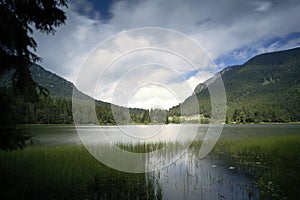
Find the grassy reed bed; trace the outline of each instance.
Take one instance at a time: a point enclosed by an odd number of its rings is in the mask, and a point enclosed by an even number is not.
[[[218,157],[225,160],[231,164],[236,166],[241,170],[251,175],[256,180],[260,187],[260,195],[261,199],[299,199],[300,195],[300,136],[294,135],[290,136],[277,136],[265,138],[234,140],[222,140],[216,145],[211,155]]]
[[[120,172],[105,166],[91,156],[83,146],[77,145],[59,146],[32,146],[21,150],[6,152],[0,150],[0,199],[161,199],[162,195],[162,191],[155,178],[150,174],[132,174]],[[274,137],[233,140],[226,139],[219,141],[209,156],[213,156],[223,160],[233,166],[246,173],[250,174],[260,187],[260,195],[261,199],[297,199],[300,195],[299,184],[300,186],[300,136],[274,136]],[[142,153],[154,151],[167,147],[168,152],[162,151],[162,158],[171,158],[182,151],[186,145],[178,142],[172,143],[161,143],[145,144],[146,143],[135,144],[116,144],[122,149],[133,152]],[[196,158],[203,141],[194,141],[190,146],[190,150]],[[105,155],[105,146],[101,148]]]
[[[1,175],[0,186],[0,199],[161,199],[161,190],[149,174],[132,174],[120,172],[105,166],[93,158],[86,150],[83,146],[73,145],[48,147],[40,146],[28,147],[22,150],[8,152],[0,151],[0,171]]]
[[[184,150],[184,149],[190,147],[189,142],[165,142],[160,141],[158,142],[153,142],[149,143],[145,142],[141,142],[133,144],[134,143],[116,143],[115,145],[121,149],[122,149],[129,152],[140,153],[147,153],[161,150],[165,148],[170,151],[178,152]],[[199,144],[197,141],[197,145]]]

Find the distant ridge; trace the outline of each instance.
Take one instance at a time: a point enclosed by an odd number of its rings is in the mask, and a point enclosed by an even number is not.
[[[38,65],[34,65],[30,67],[30,69],[33,80],[42,86],[49,90],[52,97],[56,97],[71,98],[72,96],[73,89],[74,85],[70,82],[59,76],[45,69]]]
[[[252,58],[242,65],[231,66],[224,69],[220,72],[225,86],[227,98],[227,122],[245,123],[258,122],[279,122],[300,121],[300,47],[288,50],[261,54]],[[199,102],[200,112],[204,115],[210,117],[210,98],[207,86],[213,82],[213,77],[205,82],[198,85],[194,90]],[[192,108],[189,97],[182,103],[188,111],[185,115],[192,115],[196,109]],[[180,110],[178,105],[169,110],[169,115],[180,115]]]
[[[250,59],[242,65],[230,66],[220,71],[225,86],[227,99],[227,113],[226,122],[231,123],[245,123],[268,122],[281,122],[300,121],[300,47],[288,50],[261,54]],[[52,98],[63,98],[71,102],[74,85],[70,82],[59,76],[37,65],[33,65],[30,69],[34,81],[49,90]],[[207,85],[214,83],[214,76],[212,78],[203,83],[198,84],[194,91],[198,100],[200,112],[206,118],[210,118],[210,98]],[[175,106],[168,111],[168,116],[192,115],[197,114],[191,102],[191,96],[182,103],[185,108],[185,113],[181,113],[180,105]],[[0,86],[10,86],[13,71],[0,77]],[[96,100],[96,104],[102,106],[109,112],[110,103]],[[142,109],[130,109],[131,112],[135,112],[138,117],[146,111]],[[121,110],[125,107],[119,107]],[[88,96],[86,95],[82,93],[83,96]],[[112,117],[110,112],[109,117]]]

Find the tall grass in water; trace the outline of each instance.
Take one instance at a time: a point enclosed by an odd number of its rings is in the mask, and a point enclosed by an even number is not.
[[[0,186],[0,198],[3,199],[161,199],[161,191],[158,185],[154,181],[149,174],[135,174],[123,173],[107,167],[96,160],[89,154],[83,146],[71,145],[66,146],[46,147],[28,147],[22,150],[7,152],[0,151],[0,171],[1,175]]]
[[[265,138],[234,140],[224,140],[219,142],[215,147],[212,153],[212,155],[219,157],[228,161],[240,168],[240,170],[244,171],[252,175],[256,180],[260,187],[260,197],[263,199],[299,199],[300,195],[300,136],[294,136],[277,136]]]
[[[65,146],[42,146],[28,147],[23,150],[7,152],[0,151],[0,199],[160,199],[162,196],[161,188],[151,174],[132,174],[120,172],[107,167],[96,160],[89,154],[83,146],[71,145]],[[297,199],[300,195],[299,184],[300,186],[300,136],[281,136],[279,137],[273,137],[252,139],[230,140],[222,140],[218,142],[210,156],[214,156],[227,161],[231,164],[252,175],[261,187],[260,193],[261,199]],[[170,146],[171,154],[161,155],[165,158],[172,157],[177,153],[180,152],[185,145],[180,143],[170,143],[142,144],[117,144],[120,148],[128,151],[144,153],[160,149],[166,146]],[[190,147],[191,151],[196,158],[202,143],[201,141],[193,141]]]

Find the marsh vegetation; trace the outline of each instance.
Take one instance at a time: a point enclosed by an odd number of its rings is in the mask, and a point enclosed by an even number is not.
[[[221,138],[211,153],[204,159],[200,159],[198,154],[202,143],[201,137],[197,137],[191,144],[188,150],[183,149],[185,142],[173,141],[155,141],[147,143],[127,142],[119,142],[115,145],[124,150],[132,152],[150,152],[162,148],[167,145],[172,145],[172,154],[160,154],[162,160],[178,156],[177,160],[166,167],[149,173],[127,173],[118,171],[108,167],[94,158],[80,142],[73,127],[37,126],[27,128],[36,135],[35,142],[22,150],[6,151],[0,151],[1,193],[1,199],[148,199],[279,199],[297,199],[299,192],[300,137],[298,125],[268,125],[260,127],[253,125],[241,126],[229,126],[225,127]],[[91,144],[99,147],[104,153],[109,144]],[[115,127],[105,127],[113,135]],[[89,127],[87,134],[94,129]],[[49,131],[43,133],[43,129]]]

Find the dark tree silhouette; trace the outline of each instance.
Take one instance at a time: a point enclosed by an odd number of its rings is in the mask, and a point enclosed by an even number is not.
[[[55,33],[55,28],[63,24],[66,19],[65,13],[62,9],[67,7],[67,0],[0,0],[0,71],[0,75],[2,75],[8,71],[12,70],[14,74],[12,82],[13,83],[12,87],[15,94],[21,95],[28,100],[33,101],[38,97],[39,93],[43,93],[43,88],[39,87],[31,78],[29,67],[33,64],[41,59],[33,52],[36,51],[37,44],[32,35],[34,29],[46,34]],[[17,129],[14,119],[15,117],[12,108],[12,96],[3,92],[0,92],[0,107],[1,113],[0,118],[1,124],[0,131],[0,148],[5,149],[10,149],[24,146],[24,140],[29,137],[22,135]]]

